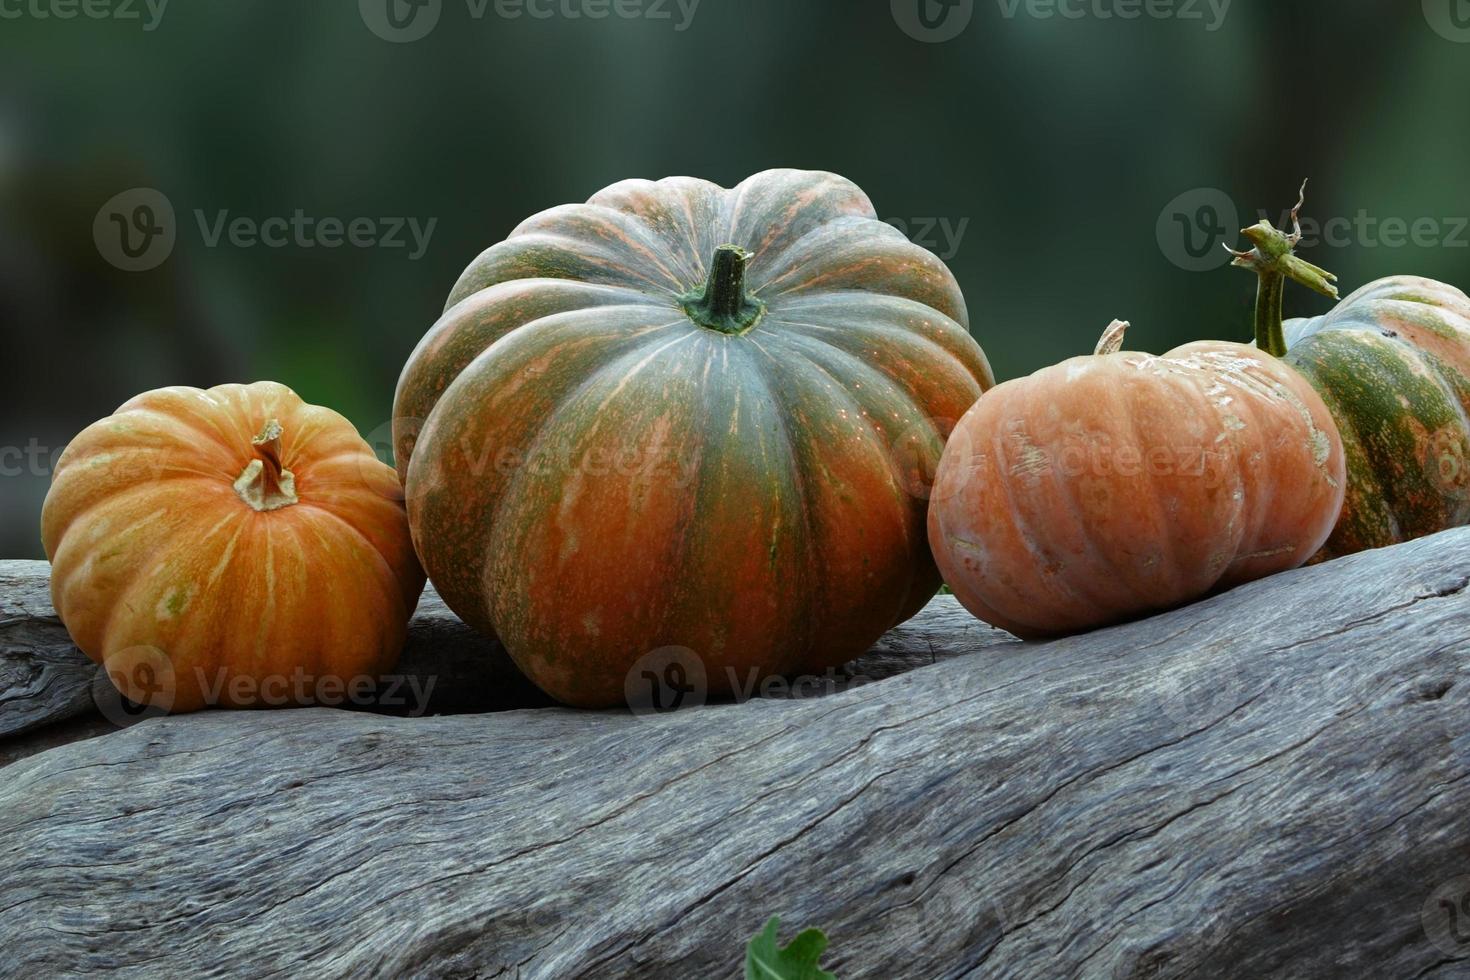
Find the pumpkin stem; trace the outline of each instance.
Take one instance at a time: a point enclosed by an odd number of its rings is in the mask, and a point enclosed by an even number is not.
[[[259,435],[252,439],[257,455],[244,469],[233,485],[238,496],[257,512],[275,510],[298,503],[295,488],[294,474],[283,468],[280,457],[282,428],[278,420],[272,419],[267,422]]]
[[[1288,232],[1275,228],[1267,218],[1241,231],[1255,246],[1248,251],[1239,251],[1226,247],[1234,257],[1233,266],[1250,269],[1258,274],[1258,291],[1255,312],[1255,341],[1259,348],[1277,357],[1283,357],[1287,351],[1283,327],[1283,302],[1285,282],[1289,278],[1334,300],[1339,298],[1335,275],[1297,257],[1294,252],[1302,237],[1299,215],[1304,203],[1306,182],[1304,180],[1297,203],[1291,212],[1292,231]]]
[[[707,282],[703,289],[683,296],[680,301],[686,313],[699,325],[726,334],[741,334],[752,328],[765,309],[764,304],[746,292],[745,277],[750,253],[737,245],[727,244],[718,247],[713,257]]]
[[[1121,350],[1127,329],[1131,326],[1130,322],[1115,319],[1106,329],[1100,339],[1094,351],[1094,356],[1114,354]]]

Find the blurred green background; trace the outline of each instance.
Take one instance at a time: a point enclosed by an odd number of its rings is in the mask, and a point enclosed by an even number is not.
[[[1470,121],[1470,2],[1460,0],[842,0],[536,0],[293,0],[222,4],[113,0],[0,0],[0,314],[6,381],[0,427],[0,556],[41,557],[37,522],[55,455],[78,430],[145,388],[273,378],[343,412],[383,447],[397,372],[464,265],[527,216],[629,176],[699,175],[727,185],[774,165],[835,170],[862,185],[879,211],[950,262],[968,298],[974,332],[1003,379],[1089,349],[1112,316],[1132,319],[1131,347],[1159,351],[1196,337],[1247,339],[1253,278],[1225,267],[1219,245],[1264,209],[1276,220],[1310,174],[1307,215],[1335,222],[1306,257],[1340,274],[1344,287],[1405,270],[1470,286]],[[209,240],[218,218],[289,219],[298,212],[315,221],[369,219],[375,242],[405,218],[433,228],[421,256],[406,226],[402,245],[273,246]],[[127,272],[103,205],[133,187],[157,190],[175,210],[173,249],[151,269]],[[1328,301],[1296,289],[1289,310],[1320,313]]]

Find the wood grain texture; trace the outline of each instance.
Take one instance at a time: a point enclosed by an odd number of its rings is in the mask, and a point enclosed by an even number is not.
[[[49,595],[48,566],[43,561],[0,561],[0,739],[9,737],[94,710],[89,686],[96,668],[76,649],[56,614]]]
[[[148,721],[116,734],[51,750],[7,767],[0,792],[0,974],[35,975],[117,968],[138,976],[186,972],[518,977],[736,977],[742,944],[774,912],[789,926],[820,924],[832,937],[827,966],[842,978],[1456,976],[1470,944],[1456,945],[1438,902],[1470,868],[1470,597],[1470,529],[1275,576],[1163,616],[1049,644],[1002,644],[821,699],[751,701],[651,716],[555,709],[416,719],[317,710],[204,714]]]
[[[51,723],[0,739],[0,769],[20,760],[63,745],[116,732],[120,726],[102,714],[88,711],[63,720]]]
[[[14,737],[81,715],[101,717],[91,691],[97,668],[74,646],[54,612],[48,594],[48,565],[42,561],[0,560],[0,698],[0,741],[0,765],[67,740],[91,737],[111,730],[106,725],[74,724],[63,731],[39,734],[23,748]],[[523,677],[499,642],[470,629],[452,613],[431,585],[426,587],[413,618],[401,658],[374,696],[358,707],[371,712],[407,716],[487,712],[551,706],[554,702]],[[939,596],[916,618],[887,633],[867,655],[797,690],[772,689],[771,693],[813,696],[835,692],[942,660],[1019,641],[972,618],[951,596]]]
[[[2,739],[83,714],[94,715],[99,711],[90,690],[98,668],[75,647],[54,611],[48,593],[48,565],[43,561],[0,560],[0,727]],[[499,644],[463,626],[429,585],[420,599],[400,661],[390,674],[390,680],[363,708],[384,713],[407,714],[474,712],[550,705],[550,701],[525,680]]]

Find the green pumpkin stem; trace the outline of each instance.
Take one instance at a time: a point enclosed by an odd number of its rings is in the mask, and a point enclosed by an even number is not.
[[[1259,348],[1277,357],[1285,356],[1287,350],[1283,327],[1283,300],[1286,279],[1290,279],[1334,300],[1339,298],[1335,275],[1297,257],[1294,252],[1302,237],[1299,215],[1304,202],[1306,184],[1304,180],[1298,202],[1291,212],[1292,231],[1288,232],[1275,228],[1267,218],[1241,231],[1253,244],[1250,251],[1239,251],[1226,247],[1234,257],[1233,266],[1250,269],[1258,274],[1258,290],[1255,311],[1255,341]]]
[[[277,420],[271,419],[265,425],[261,433],[251,440],[257,456],[249,462],[233,485],[238,496],[253,509],[259,512],[274,510],[296,504],[299,500],[296,494],[294,476],[291,471],[284,469],[280,456],[282,428]]]
[[[718,247],[713,257],[707,282],[703,289],[681,297],[683,308],[693,321],[704,327],[726,334],[739,334],[751,329],[764,311],[764,305],[746,291],[745,279],[750,253],[737,245],[727,244]]]

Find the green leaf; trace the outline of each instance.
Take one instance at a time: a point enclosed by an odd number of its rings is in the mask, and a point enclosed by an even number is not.
[[[804,930],[784,948],[779,948],[777,944],[779,917],[773,916],[761,931],[752,938],[747,948],[745,964],[745,980],[837,980],[834,975],[819,968],[818,962],[827,945],[828,939],[819,929],[811,928]]]

